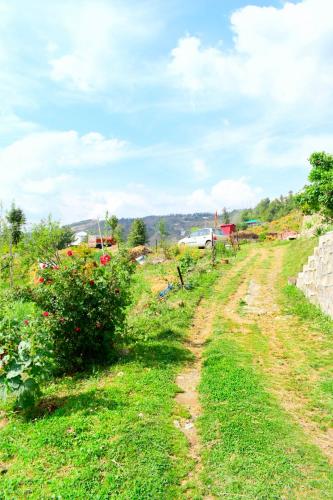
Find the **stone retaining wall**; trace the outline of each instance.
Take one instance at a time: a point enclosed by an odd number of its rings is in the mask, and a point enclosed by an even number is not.
[[[319,245],[316,247],[313,255],[309,257],[308,262],[303,268],[303,271],[298,274],[296,286],[304,292],[309,301],[317,305],[327,314],[333,318],[333,232],[330,232],[319,238]]]

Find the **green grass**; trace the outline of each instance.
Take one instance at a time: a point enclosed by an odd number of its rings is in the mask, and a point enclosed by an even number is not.
[[[318,499],[333,498],[333,474],[326,460],[315,446],[310,445],[300,430],[284,412],[266,387],[265,378],[254,366],[251,354],[243,350],[237,341],[233,328],[220,319],[213,338],[205,352],[202,381],[200,386],[201,398],[204,411],[200,421],[200,428],[204,446],[202,482],[205,494],[211,493],[219,498],[246,499],[259,499],[297,498]]]
[[[198,277],[194,272],[192,277],[198,284],[191,291],[177,290],[170,293],[164,301],[159,301],[150,290],[150,278],[162,275],[172,270],[175,262],[154,266],[150,264],[139,269],[133,289],[135,302],[129,312],[129,329],[116,363],[106,369],[54,381],[46,389],[42,407],[32,421],[9,411],[9,404],[5,407],[10,421],[0,432],[1,499],[41,498],[92,499],[171,499],[181,497],[181,481],[193,464],[187,457],[188,447],[185,437],[172,423],[183,410],[176,405],[174,399],[177,389],[174,381],[177,373],[192,356],[183,344],[198,301],[204,296],[209,297],[213,284],[222,271],[208,269]],[[241,260],[246,254],[246,248],[234,260]]]

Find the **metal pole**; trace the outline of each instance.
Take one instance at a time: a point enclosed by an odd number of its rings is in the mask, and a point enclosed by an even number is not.
[[[180,280],[182,287],[184,287],[184,283],[181,271],[178,265],[177,268],[177,269]]]
[[[99,232],[100,237],[101,241],[102,251],[104,255],[104,248],[103,239],[102,237],[100,225],[99,218],[97,218],[97,220]]]
[[[10,233],[9,249],[10,257],[10,265],[9,263],[10,271],[10,287],[13,288],[13,257],[12,240],[12,233]]]

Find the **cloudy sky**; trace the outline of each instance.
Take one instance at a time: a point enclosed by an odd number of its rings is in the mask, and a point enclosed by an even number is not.
[[[333,151],[333,0],[281,1],[277,0],[99,0],[0,0],[0,199],[6,207],[14,200],[26,211],[30,220],[34,221],[51,213],[64,223],[103,215],[106,209],[120,216],[137,216],[175,212],[211,211],[251,206],[264,196],[273,197],[303,187],[308,173],[307,159],[313,150]]]

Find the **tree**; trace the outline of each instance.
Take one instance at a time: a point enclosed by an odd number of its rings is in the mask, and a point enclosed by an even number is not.
[[[230,224],[230,215],[225,206],[222,211],[222,223],[225,224]]]
[[[107,210],[105,217],[105,223],[106,227],[110,229],[111,235],[111,237],[116,237],[116,233],[117,227],[119,223],[118,219],[116,216],[116,215],[109,216],[109,214]]]
[[[26,222],[26,218],[23,210],[15,206],[14,202],[11,208],[9,212],[8,212],[6,216],[9,226],[11,241],[13,245],[17,245],[22,238],[23,234],[23,227]]]
[[[165,241],[169,234],[165,220],[166,219],[161,218],[156,225],[156,228],[157,232],[159,235],[162,245],[166,242]]]
[[[128,244],[132,247],[134,247],[139,245],[143,245],[148,241],[146,226],[142,219],[135,219],[132,224],[128,237]]]
[[[46,260],[59,259],[58,250],[65,248],[73,241],[74,236],[70,228],[61,226],[57,221],[52,220],[51,215],[48,218],[33,226],[31,232],[26,237],[24,243],[27,255],[31,261],[40,260],[44,261]]]
[[[297,203],[305,214],[311,214],[319,211],[327,220],[333,220],[333,156],[324,152],[315,152],[309,157],[309,162],[312,168],[308,177],[310,184],[305,186],[303,190],[296,196]]]

